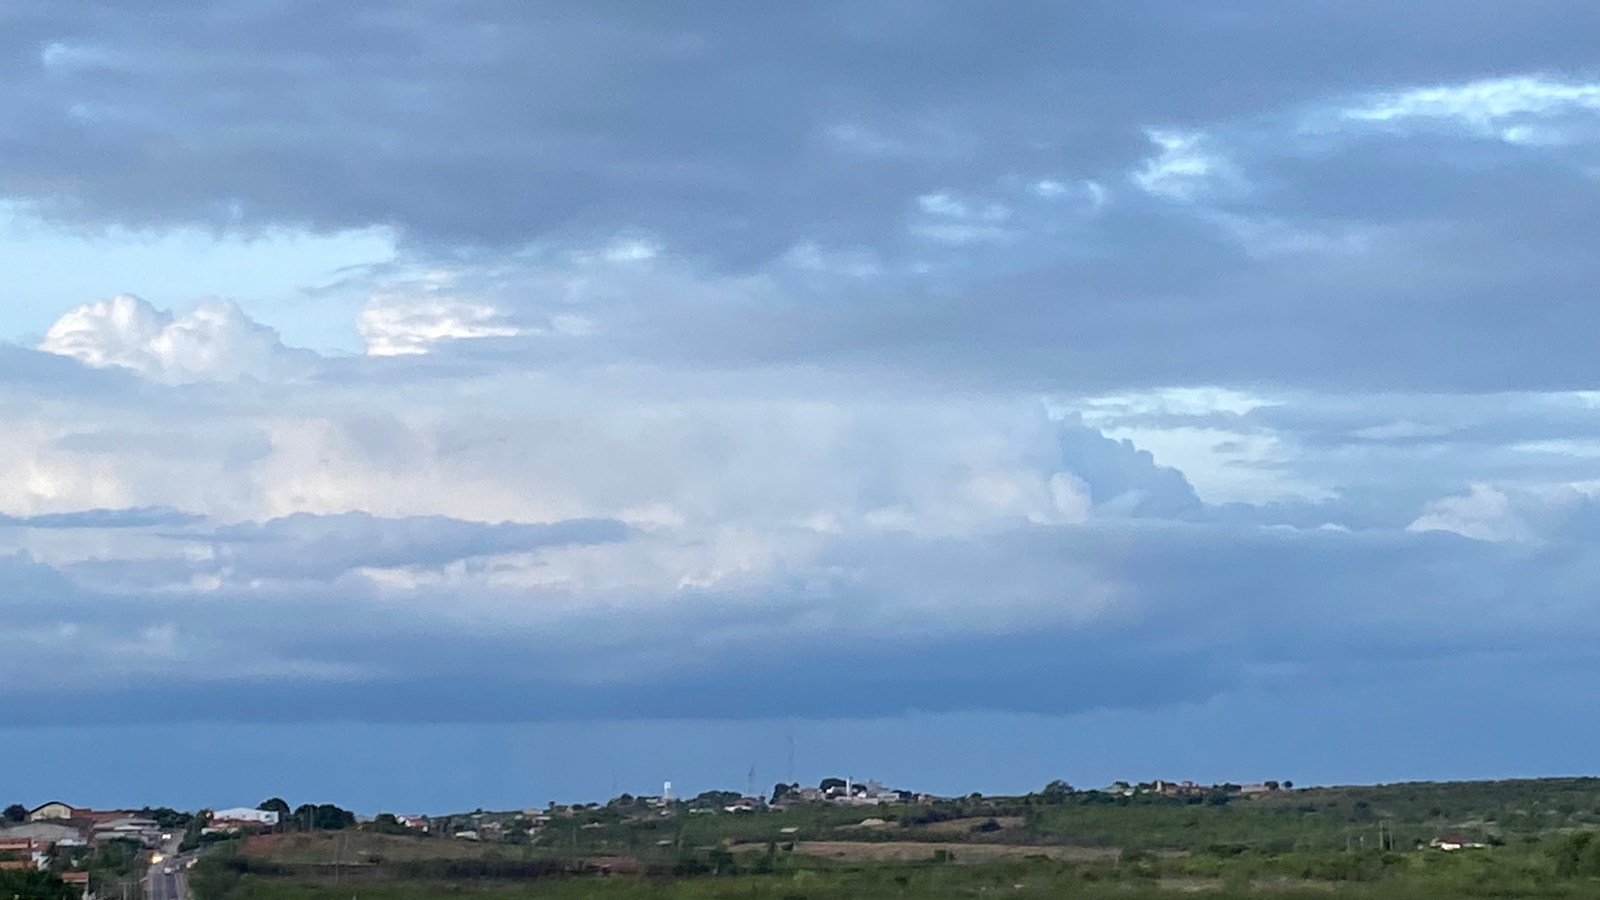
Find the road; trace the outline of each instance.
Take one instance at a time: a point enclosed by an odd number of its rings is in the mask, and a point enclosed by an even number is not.
[[[150,900],[189,900],[187,881],[187,868],[190,858],[177,852],[181,841],[181,835],[175,835],[154,854],[146,878],[146,897]]]

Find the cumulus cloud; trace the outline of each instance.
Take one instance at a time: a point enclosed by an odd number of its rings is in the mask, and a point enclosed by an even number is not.
[[[49,330],[39,349],[75,359],[94,367],[114,366],[133,370],[146,378],[167,383],[232,380],[245,377],[274,381],[308,372],[310,355],[285,348],[276,332],[250,319],[234,303],[207,301],[181,317],[158,309],[139,297],[125,295],[86,305],[64,314]]]
[[[1531,539],[1532,533],[1527,525],[1515,514],[1507,495],[1488,484],[1474,484],[1467,495],[1442,498],[1429,504],[1420,516],[1407,527],[1412,531],[1446,531],[1476,540],[1487,541],[1514,541]]]

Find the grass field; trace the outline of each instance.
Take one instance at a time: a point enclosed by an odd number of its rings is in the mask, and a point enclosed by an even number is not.
[[[772,872],[739,871],[731,874],[552,875],[518,880],[454,878],[334,881],[329,872],[283,878],[245,873],[196,877],[201,900],[412,900],[470,895],[481,900],[563,900],[567,898],[657,898],[669,900],[829,900],[849,898],[940,898],[1032,900],[1047,897],[1119,898],[1161,897],[1174,900],[1186,895],[1312,898],[1331,895],[1354,898],[1432,900],[1472,898],[1600,898],[1600,880],[1556,877],[1543,854],[1520,852],[1385,854],[1367,853],[1217,859],[1196,857],[1111,863],[1077,863],[1037,859],[1003,859],[967,866],[927,861],[841,864],[811,859],[784,861]]]

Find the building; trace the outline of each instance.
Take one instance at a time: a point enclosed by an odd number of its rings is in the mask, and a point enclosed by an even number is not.
[[[1430,847],[1444,851],[1456,851],[1466,849],[1484,849],[1487,845],[1482,842],[1471,841],[1458,834],[1449,834],[1435,838],[1429,843]]]
[[[137,842],[144,846],[153,847],[160,846],[163,830],[155,820],[138,816],[128,816],[99,821],[93,827],[93,837],[96,842],[112,840],[128,840]]]
[[[31,838],[0,838],[0,870],[38,869],[47,865],[50,852],[53,848],[51,844]]]
[[[210,824],[212,828],[219,830],[235,830],[247,827],[274,827],[279,823],[280,815],[277,811],[248,808],[232,808],[213,811],[211,815]]]
[[[82,828],[64,821],[38,821],[19,824],[0,829],[0,840],[31,839],[43,843],[64,847],[78,847],[87,846],[89,834],[87,828]]]
[[[66,803],[59,801],[51,801],[40,806],[29,812],[27,821],[32,822],[56,820],[83,819],[90,818],[93,810],[76,808]]]
[[[89,874],[85,871],[59,872],[59,876],[64,883],[80,887],[82,900],[92,900],[93,895],[89,892]]]
[[[410,829],[425,833],[430,831],[431,825],[430,821],[426,816],[416,815],[396,815],[396,819],[398,823]]]

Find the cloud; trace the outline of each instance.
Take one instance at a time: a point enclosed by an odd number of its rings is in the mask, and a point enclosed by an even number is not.
[[[1600,110],[1600,84],[1569,81],[1526,75],[1410,89],[1382,94],[1341,112],[1346,121],[1396,126],[1419,120],[1457,123],[1480,135],[1496,137],[1511,143],[1561,143],[1564,123],[1576,114],[1593,118]],[[1592,120],[1587,129],[1592,135],[1597,130]]]
[[[1474,484],[1467,496],[1442,498],[1429,504],[1423,512],[1407,529],[1413,531],[1446,531],[1476,540],[1487,541],[1509,541],[1527,540],[1533,537],[1528,527],[1512,510],[1507,496],[1490,485]]]
[[[93,595],[36,609],[11,604],[19,677],[0,697],[10,716],[38,717],[37,699],[78,690],[84,703],[59,707],[52,720],[105,717],[107,702],[123,704],[139,720],[237,718],[244,708],[257,720],[318,720],[345,715],[353,702],[384,721],[487,721],[654,716],[747,717],[767,715],[774,690],[783,696],[785,715],[827,715],[845,703],[853,715],[992,708],[1001,693],[1005,708],[1055,714],[1101,708],[1156,708],[1246,689],[1289,691],[1379,680],[1438,661],[1485,654],[1560,655],[1592,641],[1593,603],[1573,596],[1535,616],[1504,603],[1503,579],[1511,574],[1534,595],[1595,570],[1593,553],[1486,554],[1470,542],[1405,536],[1201,528],[1093,530],[1031,526],[980,539],[939,539],[931,548],[908,536],[836,544],[822,557],[837,574],[825,585],[793,580],[780,589],[754,584],[682,591],[674,604],[630,602],[627,612],[538,610],[562,595],[522,588],[512,593],[472,580],[421,588],[414,603],[343,580],[325,589],[297,584],[294,594],[224,589],[176,627],[157,603],[144,605],[122,633],[85,616]],[[52,658],[79,658],[73,679],[125,670],[176,679],[161,692],[40,678]],[[519,615],[491,614],[490,597],[539,601]],[[422,651],[437,663],[422,681],[403,663]],[[980,659],[981,665],[931,667],[930,660]],[[982,588],[966,587],[973,572],[986,575]]]
[[[491,304],[451,296],[451,279],[447,275],[437,274],[432,277],[387,288],[372,297],[358,315],[357,326],[370,356],[422,355],[439,342],[498,337],[513,337],[523,333],[521,329],[506,322],[502,313]]]
[[[263,380],[279,380],[307,373],[311,355],[285,348],[274,331],[248,318],[236,305],[225,302],[206,302],[182,317],[160,311],[139,297],[121,295],[106,301],[85,305],[63,315],[49,330],[39,348],[45,352],[70,357],[96,368],[114,366],[132,370],[147,378],[167,383],[225,380],[247,377]]]
[[[1238,176],[1228,161],[1209,148],[1204,135],[1153,129],[1148,132],[1149,140],[1161,151],[1132,174],[1134,184],[1146,192],[1163,199],[1182,202],[1192,202],[1238,183]]]
[[[956,244],[962,244],[1008,240],[1014,234],[1004,225],[1011,217],[1011,210],[1000,204],[988,203],[976,205],[941,192],[923,195],[917,199],[917,207],[924,217],[911,228],[914,234],[931,240]]]
[[[169,508],[146,507],[133,509],[93,509],[63,513],[45,514],[22,517],[0,516],[0,523],[17,527],[44,529],[140,528],[155,526],[175,526],[198,522],[201,517]]]
[[[356,569],[405,566],[438,567],[469,558],[531,552],[547,547],[600,544],[625,540],[629,528],[612,520],[580,520],[545,524],[465,522],[438,516],[381,519],[359,511],[331,516],[319,516],[302,513],[264,522],[228,526],[192,536],[211,544],[213,550],[207,561],[233,578],[332,579]]]
[[[175,313],[126,295],[67,311],[34,350],[0,346],[0,570],[17,586],[0,604],[0,716],[310,717],[499,718],[1006,708],[1048,713],[1199,702],[1231,691],[1315,691],[1493,654],[1536,663],[1592,642],[1596,553],[1600,420],[1592,392],[1600,184],[1593,176],[1592,7],[1568,1],[1462,13],[1460,3],[1334,5],[1020,2],[997,11],[939,0],[923,4],[735,5],[662,16],[650,5],[343,4],[308,19],[298,4],[100,11],[89,26],[49,4],[18,10],[6,32],[17,64],[0,75],[0,188],[56,233],[170,236],[207,232],[291,256],[325,236],[382,234],[329,284],[285,300],[286,286],[219,299],[161,295]],[[325,356],[286,347],[273,327],[293,307],[357,328],[366,353]]]

